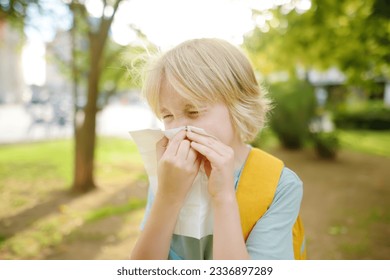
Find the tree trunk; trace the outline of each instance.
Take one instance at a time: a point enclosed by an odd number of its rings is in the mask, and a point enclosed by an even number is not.
[[[75,133],[75,161],[74,180],[72,190],[78,193],[84,193],[97,188],[94,179],[94,154],[96,138],[96,123],[97,103],[99,86],[99,82],[101,71],[101,58],[102,52],[97,39],[94,35],[90,41],[90,70],[88,78],[87,101],[85,108],[80,111],[75,122],[76,126]]]
[[[76,128],[75,143],[75,166],[73,187],[72,189],[74,192],[81,193],[87,192],[96,188],[93,173],[94,175],[94,155],[96,135],[95,129],[96,125],[96,104],[93,103],[93,95],[97,95],[97,91],[93,92],[93,88],[88,89],[88,101],[84,111],[83,122]]]
[[[87,86],[87,102],[85,108],[77,112],[75,122],[75,165],[73,186],[71,191],[78,193],[84,193],[96,188],[94,177],[94,156],[96,137],[96,123],[97,103],[99,91],[99,83],[102,70],[103,55],[109,30],[119,5],[122,0],[116,0],[111,17],[107,18],[102,17],[98,31],[95,33],[90,30],[89,35],[89,72]]]

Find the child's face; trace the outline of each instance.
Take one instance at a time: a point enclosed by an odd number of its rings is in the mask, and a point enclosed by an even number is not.
[[[227,106],[221,102],[213,104],[206,103],[198,109],[188,100],[179,95],[172,87],[164,83],[161,89],[159,100],[160,110],[160,116],[164,123],[165,129],[170,129],[188,125],[203,128],[208,133],[218,138],[222,142],[227,145],[232,146],[239,138],[234,129]]]

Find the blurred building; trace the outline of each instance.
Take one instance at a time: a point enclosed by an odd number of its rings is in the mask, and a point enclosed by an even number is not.
[[[0,103],[21,103],[23,99],[23,96],[27,89],[23,76],[21,55],[23,43],[23,34],[13,28],[5,21],[0,21]]]
[[[71,83],[71,73],[69,69],[71,69],[70,65],[71,63],[71,43],[70,36],[69,32],[62,31],[58,31],[53,41],[47,44],[46,69],[47,69],[46,80],[46,87],[48,88],[52,95],[58,95],[69,98],[72,92]]]
[[[308,81],[315,87],[317,99],[320,105],[328,99],[332,100],[334,102],[346,101],[347,98],[357,100],[373,99],[382,100],[385,104],[390,106],[390,82],[384,79],[376,80],[375,83],[377,86],[375,91],[373,90],[369,95],[362,87],[356,87],[346,86],[346,78],[344,74],[336,68],[331,68],[326,71],[321,72],[313,70],[308,72]],[[348,96],[349,91],[353,93],[353,95]]]

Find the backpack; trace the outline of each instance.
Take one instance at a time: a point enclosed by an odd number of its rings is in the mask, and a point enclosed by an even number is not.
[[[236,193],[237,200],[239,208],[241,223],[244,239],[246,241],[251,231],[257,222],[264,214],[271,205],[274,197],[281,173],[284,167],[283,162],[275,157],[257,148],[252,148],[241,174]],[[299,215],[292,229],[294,256],[296,260],[301,260],[306,259],[306,250],[304,230],[303,224]]]

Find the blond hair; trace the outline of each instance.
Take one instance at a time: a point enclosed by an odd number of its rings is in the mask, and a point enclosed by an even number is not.
[[[270,103],[266,96],[265,90],[260,88],[249,60],[240,50],[224,40],[216,39],[193,39],[185,42],[170,50],[152,62],[147,70],[143,88],[143,94],[155,114],[159,117],[159,95],[163,82],[167,82],[174,90],[184,98],[190,100],[197,106],[206,103],[223,102],[229,109],[233,125],[240,135],[242,142],[251,141],[265,124],[267,112],[269,111]]]

